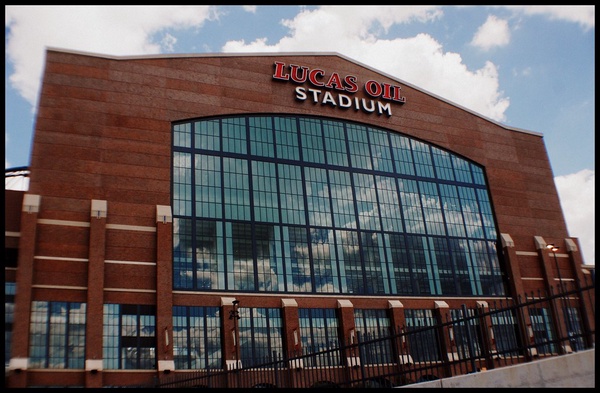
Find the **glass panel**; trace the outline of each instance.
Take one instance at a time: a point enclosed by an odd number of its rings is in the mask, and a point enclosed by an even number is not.
[[[364,261],[364,274],[365,286],[361,292],[368,294],[389,294],[390,290],[386,256],[384,250],[382,235],[374,232],[373,233],[363,232],[361,238]]]
[[[382,223],[381,227],[383,231],[399,232],[403,232],[403,228],[400,210],[400,203],[395,180],[391,177],[375,176],[376,187]]]
[[[393,344],[392,340],[380,340],[391,335],[390,321],[386,314],[386,310],[374,309],[354,309],[356,332],[358,339],[362,342],[379,339],[370,344],[363,344],[363,348],[361,351],[361,356],[365,364],[384,364],[393,363]]]
[[[416,287],[415,282],[412,278],[412,274],[413,267],[407,254],[407,248],[404,236],[393,234],[388,237],[391,262],[392,292],[401,295],[415,294],[418,293]]]
[[[278,164],[279,191],[281,204],[281,222],[285,224],[299,224],[303,225],[306,221],[304,205],[304,196],[302,176],[302,167],[293,165]]]
[[[473,357],[477,357],[481,355],[481,346],[480,337],[478,333],[479,329],[479,323],[477,319],[471,317],[474,317],[475,313],[473,309],[467,309],[467,313],[466,316],[461,308],[456,310],[450,310],[450,313],[452,321],[456,321],[453,326],[456,349],[460,359],[468,359]]]
[[[86,306],[82,303],[50,302],[33,301],[32,305],[30,327],[29,358],[29,368],[40,368],[58,369],[83,368],[85,357]]]
[[[483,225],[486,239],[493,240],[497,240],[497,233],[492,211],[491,204],[489,200],[489,196],[486,190],[476,189],[480,210],[482,215]]]
[[[325,139],[325,146],[327,153],[327,163],[330,165],[334,165],[346,167],[348,166],[348,158],[345,133],[344,128],[342,123],[330,121],[323,121],[323,131]]]
[[[388,138],[389,133],[387,132],[375,129],[369,128],[369,136],[371,147],[373,165],[373,169],[376,170],[392,173],[394,172],[393,161],[392,163],[390,144]]]
[[[257,265],[258,287],[258,291],[283,291],[285,281],[283,275],[283,258],[280,229],[280,226],[262,225],[255,225],[255,241],[257,252]]]
[[[193,290],[238,290],[242,288],[284,292],[340,293],[350,287],[355,294],[466,295],[503,294],[505,289],[496,246],[497,232],[483,168],[450,152],[395,132],[343,121],[294,116],[258,116],[248,115],[196,121],[173,125],[173,256],[174,288]],[[217,221],[193,224],[192,216]],[[336,229],[341,237],[351,233],[352,242],[344,237],[333,238]],[[402,238],[401,233],[427,236]],[[486,241],[468,243],[467,239]],[[257,228],[256,223],[270,224]]]
[[[518,352],[506,352],[510,349],[518,348],[518,330],[517,321],[513,314],[512,315],[513,310],[508,310],[491,314],[491,318],[492,328],[495,339],[496,347],[498,352],[502,353],[503,356],[516,356]]]
[[[302,346],[305,353],[313,353],[321,351],[325,351],[322,356],[304,358],[308,367],[332,366],[336,366],[341,364],[340,352],[334,349],[339,348],[338,323],[334,309],[310,309],[298,308],[300,331]]]
[[[120,309],[119,305],[113,304],[104,304],[103,323],[103,369],[120,369],[120,358],[119,354],[120,334]]]
[[[398,185],[400,192],[400,197],[402,205],[402,213],[404,217],[406,232],[411,233],[418,233],[425,234],[425,223],[423,217],[423,212],[421,206],[421,200],[417,186],[417,182],[412,180],[402,179],[398,179]]]
[[[240,308],[239,332],[240,336],[240,357],[243,367],[249,367],[274,361],[273,356],[273,352],[281,354],[283,349],[282,330],[282,322],[279,308]]]
[[[333,224],[333,219],[331,212],[330,192],[326,170],[310,167],[306,167],[305,170],[306,194],[310,225],[315,226],[327,226],[331,227]]]
[[[409,334],[407,335],[408,351],[415,362],[433,362],[441,360],[441,355],[439,351],[439,342],[436,334],[436,330],[432,329],[426,329],[426,327],[431,327],[436,326],[436,321],[431,310],[425,309],[405,309],[406,330]]]
[[[288,227],[286,226],[282,228],[283,232],[283,245],[285,257],[285,263],[287,275],[287,291],[294,292],[308,293],[312,292],[311,268],[309,250],[305,228],[295,227]]]
[[[223,151],[226,152],[246,154],[247,152],[247,144],[246,133],[245,118],[222,118]]]
[[[354,189],[356,197],[356,205],[358,216],[360,229],[365,230],[376,230],[381,228],[381,224],[379,214],[379,207],[377,203],[377,199],[374,176],[364,174],[356,173],[353,175],[354,181]]]
[[[444,214],[446,221],[446,225],[449,236],[460,237],[466,237],[464,222],[459,198],[458,197],[458,193],[456,187],[448,184],[440,184],[441,203],[444,208]]]
[[[251,154],[259,156],[270,157],[275,157],[274,140],[274,136],[271,117],[251,117],[248,119],[249,123],[249,129]]]
[[[277,157],[290,160],[300,161],[300,152],[298,138],[297,122],[295,118],[274,117],[274,123],[276,146]]]
[[[452,160],[450,154],[447,152],[433,146],[431,149],[433,156],[437,178],[440,179],[453,181],[455,180],[454,171],[452,165]]]
[[[173,126],[173,142],[174,146],[183,147],[187,148],[191,147],[191,123],[185,123],[183,124],[177,124]]]
[[[342,276],[342,293],[354,294],[365,293],[364,273],[361,262],[358,235],[357,231],[348,231],[338,230],[335,232],[337,253],[340,269]]]
[[[196,186],[195,190],[196,208],[196,217],[218,218],[222,218],[222,195],[221,172],[221,162],[219,157],[213,156],[209,156],[197,154],[195,157],[195,182]]]
[[[234,290],[245,290],[252,291],[256,290],[254,278],[255,274],[255,269],[253,257],[253,251],[252,228],[250,224],[238,223],[226,223],[227,249],[227,253],[228,267],[227,265],[228,278],[227,289]]]
[[[335,242],[333,237],[334,231],[327,229],[311,228],[310,236],[311,246],[311,250],[313,261],[313,266],[315,285],[315,292],[320,293],[340,293],[340,276],[336,258]]]
[[[223,158],[224,194],[225,218],[231,219],[250,220],[250,195],[248,169],[248,164],[245,160],[230,158]]]
[[[303,160],[307,162],[320,163],[325,163],[325,155],[321,124],[319,120],[307,119],[300,119],[300,132],[302,144],[302,148]]]
[[[347,130],[351,161],[351,166],[355,168],[372,169],[371,155],[367,131],[365,126],[347,123]]]
[[[481,217],[479,213],[479,207],[474,189],[466,187],[458,187],[458,191],[460,199],[461,207],[466,227],[467,237],[472,238],[483,238],[484,234],[482,224]]]
[[[270,163],[257,161],[252,161],[252,168],[254,215],[256,221],[263,222],[269,222],[273,223],[282,221],[279,218],[279,207],[277,187],[276,167],[274,163]]]
[[[192,202],[192,181],[191,154],[175,152],[173,156],[173,213],[176,215],[191,215]]]
[[[215,151],[220,151],[220,129],[219,120],[209,120],[205,121],[195,122],[195,149],[203,149]]]
[[[456,284],[457,284],[454,272],[454,268],[450,254],[450,252],[446,238],[430,238],[431,251],[434,266],[436,286],[438,286],[438,293],[444,295],[455,294],[459,293]]]
[[[329,174],[330,190],[334,216],[334,225],[338,228],[357,228],[356,222],[353,197],[353,193],[351,183],[350,173],[339,171],[330,171]]]
[[[173,218],[173,225],[173,286],[177,289],[193,288],[193,250],[196,246],[192,242],[192,219]]]
[[[196,221],[195,250],[196,264],[196,283],[195,288],[200,289],[225,289],[225,274],[223,260],[224,255],[223,250],[223,234],[221,222],[205,221],[199,221]]]
[[[415,286],[413,295],[421,295],[425,294],[429,295],[436,294],[434,282],[432,263],[427,238],[423,236],[409,236],[407,244],[409,263],[411,263],[413,284]]]
[[[465,183],[473,183],[473,177],[471,173],[471,164],[467,161],[461,158],[454,155],[450,154],[454,170],[454,174],[457,181]]]
[[[16,286],[16,284],[12,282],[5,282],[5,369],[8,370],[8,367],[11,356],[11,352],[12,334],[14,318],[14,301]]]
[[[191,307],[175,306],[173,309],[173,352],[176,369],[220,369],[222,360],[221,347],[220,326],[219,307]]]
[[[407,175],[414,176],[415,174],[414,163],[410,143],[410,139],[406,137],[391,133],[390,136],[396,172],[401,175]]]
[[[416,175],[420,177],[433,178],[434,176],[433,165],[430,150],[430,146],[422,142],[412,140],[411,142],[416,172]]]
[[[554,335],[554,330],[550,318],[549,312],[547,308],[537,307],[531,307],[529,310],[531,325],[534,335],[535,347],[539,354],[557,353],[556,345],[553,341],[555,340]]]
[[[421,201],[428,235],[446,235],[444,219],[442,211],[442,207],[438,193],[437,187],[435,183],[418,181],[421,197]]]

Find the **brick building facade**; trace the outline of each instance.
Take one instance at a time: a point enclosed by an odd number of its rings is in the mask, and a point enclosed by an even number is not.
[[[47,53],[32,150],[29,189],[25,192],[6,192],[6,248],[14,251],[5,268],[5,283],[14,283],[14,309],[8,363],[8,386],[69,386],[98,387],[146,384],[167,372],[215,364],[224,367],[255,352],[239,355],[238,340],[257,335],[261,309],[279,310],[264,321],[282,327],[268,332],[284,352],[302,347],[309,329],[304,322],[318,319],[308,309],[334,309],[336,322],[329,322],[342,340],[358,331],[356,310],[383,310],[390,326],[405,326],[405,309],[429,310],[442,316],[466,303],[467,307],[553,286],[560,280],[579,283],[586,273],[577,239],[568,235],[542,134],[508,127],[339,55],[308,53],[180,55],[116,57],[49,49]],[[328,177],[328,209],[335,210],[333,172],[351,180],[354,226],[323,222],[313,225],[309,184],[311,170]],[[174,332],[177,316],[191,321],[193,307],[217,316],[219,337],[200,336],[206,346],[218,341],[214,357],[202,351],[203,363],[192,359]],[[427,215],[425,189],[428,184],[441,189],[472,191],[478,200],[481,235],[451,234],[450,223],[469,229],[465,199],[440,194],[432,214]],[[432,257],[421,270],[408,264],[405,282],[399,278],[404,271],[388,241],[396,237],[422,244],[450,244],[446,253],[435,253],[433,245],[420,251]],[[418,185],[423,230],[408,230],[410,213],[401,187],[397,189],[396,212],[384,217],[383,180],[399,186]],[[51,330],[38,332],[37,319],[52,316],[54,307],[77,336],[62,336],[80,350],[36,353],[52,345]],[[319,271],[333,274],[329,287],[320,284],[314,229],[336,236],[327,252],[339,252]],[[330,155],[320,163],[314,140],[324,141],[322,151],[332,153],[332,130],[341,131],[341,148],[351,160],[364,156],[369,165],[334,163]],[[397,219],[403,230],[368,227],[365,204],[378,210],[376,220]],[[360,240],[360,259],[343,256],[342,235],[350,233]],[[128,316],[152,328],[150,333],[124,333]],[[310,245],[310,273],[301,273],[300,244]],[[233,190],[242,194],[244,178],[253,185],[246,202],[233,205]],[[361,178],[372,179],[379,193],[374,200],[358,195],[372,183],[359,184]],[[486,245],[486,250],[459,255],[453,244]],[[409,164],[417,172],[401,173],[399,152],[412,152]],[[238,320],[228,316],[243,309],[249,329],[236,332]],[[459,163],[472,176],[480,175],[480,181],[459,182]],[[371,158],[387,159],[386,154],[375,154],[376,147],[391,153],[389,171]],[[361,139],[352,135],[369,137],[370,154],[360,155]],[[109,314],[119,321],[120,333],[110,334]],[[420,274],[426,278],[412,289],[401,289]],[[209,184],[216,189],[217,201],[204,196]],[[310,236],[290,246],[292,232]],[[205,181],[213,167],[202,162],[217,162],[221,169]],[[439,234],[428,225],[439,214]],[[426,149],[429,163],[418,160],[420,148]],[[297,196],[282,184],[300,184]],[[137,349],[137,359],[123,355],[127,348]],[[444,274],[442,254],[452,261]],[[282,143],[285,133],[296,139],[289,145]],[[196,252],[179,249],[185,240]],[[462,271],[457,260],[473,261]],[[367,233],[378,241],[367,248]],[[419,174],[421,163],[434,171]],[[306,135],[313,131],[323,133],[313,140]],[[392,143],[375,143],[375,134]],[[233,174],[234,163],[247,172]],[[547,244],[559,246],[559,252],[548,251]],[[282,180],[286,170],[299,173]],[[205,214],[202,202],[215,207]],[[449,208],[452,199],[463,207]],[[412,144],[402,151],[400,141]],[[190,335],[189,325],[178,326]],[[263,271],[263,259],[272,265]],[[444,179],[443,168],[453,173]],[[463,217],[452,222],[453,212]],[[273,167],[272,177],[263,173]],[[486,266],[477,266],[479,256]]]

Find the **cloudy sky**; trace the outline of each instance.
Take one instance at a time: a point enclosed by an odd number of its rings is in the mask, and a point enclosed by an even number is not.
[[[241,52],[336,52],[506,125],[543,134],[570,235],[580,239],[585,263],[595,265],[595,121],[595,6],[469,7],[389,6],[173,6],[5,6],[5,168],[29,165],[31,142],[46,47],[122,56],[152,54]]]

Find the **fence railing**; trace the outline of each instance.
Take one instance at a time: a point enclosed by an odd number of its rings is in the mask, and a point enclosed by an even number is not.
[[[407,322],[405,326],[392,329],[389,335],[381,336],[372,333],[358,334],[354,343],[330,343],[329,347],[318,351],[308,348],[291,356],[274,352],[265,361],[255,360],[253,366],[229,369],[184,370],[161,377],[153,386],[161,388],[210,387],[221,388],[256,387],[391,387],[483,371],[560,355],[595,347],[595,325],[589,321],[595,320],[595,284],[591,282],[585,286],[568,289],[561,286],[562,291],[539,292],[521,296],[514,300],[500,300],[484,307],[468,309],[463,305],[460,310],[452,310],[447,320],[430,323]],[[588,308],[584,311],[582,299],[587,299]]]

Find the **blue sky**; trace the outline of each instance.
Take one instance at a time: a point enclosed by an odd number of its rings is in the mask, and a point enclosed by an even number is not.
[[[243,6],[5,6],[5,168],[28,166],[40,83],[46,47],[122,56],[150,54],[239,52],[336,52],[506,125],[543,134],[570,235],[580,239],[585,263],[595,265],[595,6],[533,6],[529,7],[479,6]]]

